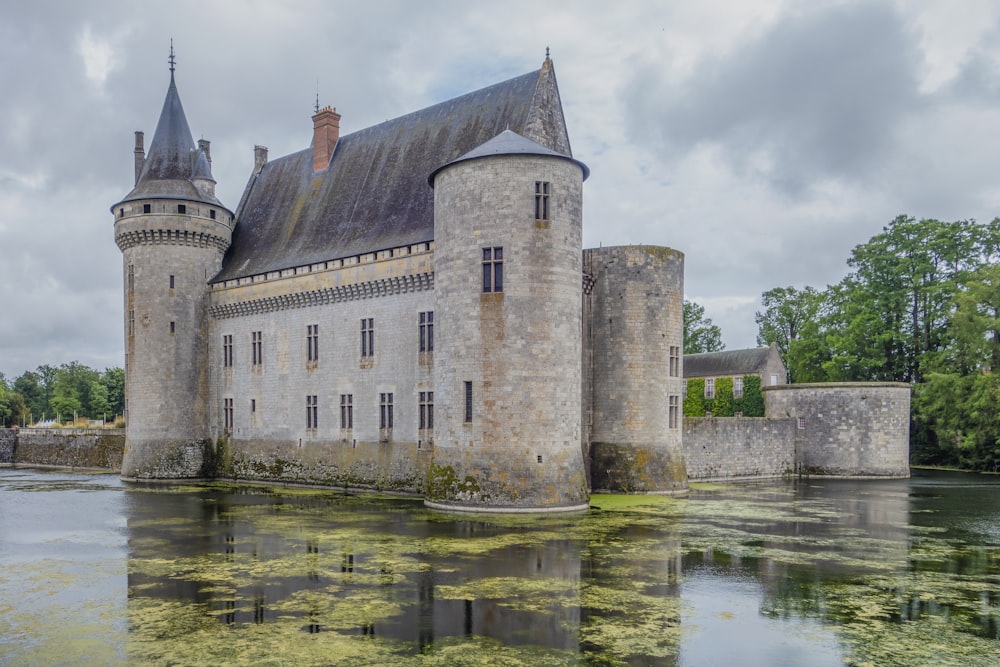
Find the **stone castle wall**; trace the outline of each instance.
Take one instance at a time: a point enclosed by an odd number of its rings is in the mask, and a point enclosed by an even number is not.
[[[584,341],[585,396],[583,405],[585,430],[590,434],[590,470],[592,487],[601,490],[664,493],[685,492],[687,483],[682,446],[682,416],[683,278],[684,254],[672,249],[654,246],[618,246],[584,250],[584,269],[591,284],[590,294],[584,297]]]
[[[685,417],[683,433],[684,457],[690,481],[706,481],[771,478],[789,474],[795,469],[796,451],[796,421],[791,419],[749,418]]]
[[[447,167],[435,176],[435,293],[440,326],[435,364],[435,389],[439,407],[435,428],[435,468],[428,486],[428,501],[455,508],[477,507],[509,511],[577,508],[587,506],[586,472],[580,445],[582,238],[582,172],[578,163],[548,156],[514,155],[464,161]],[[503,291],[484,289],[483,280],[484,254],[502,247]],[[534,219],[536,182],[551,184],[548,219]]]
[[[764,391],[766,414],[771,417],[796,419],[796,427],[799,471],[812,475],[867,477],[909,477],[910,385],[903,383],[817,383],[767,387]]]
[[[0,466],[12,465],[14,462],[15,453],[17,441],[18,429],[14,429],[0,428]]]
[[[84,468],[103,469],[118,472],[121,468],[126,433],[121,429],[24,429],[0,429],[0,464],[70,468]]]

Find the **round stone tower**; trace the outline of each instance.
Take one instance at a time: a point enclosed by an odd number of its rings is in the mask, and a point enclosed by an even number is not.
[[[683,254],[669,248],[653,246],[620,246],[586,250],[584,260],[586,273],[593,282],[587,305],[590,327],[585,363],[590,373],[591,474],[593,490],[620,492],[682,494],[688,489],[682,445],[683,365]]]
[[[135,188],[111,209],[115,219],[115,240],[124,257],[126,406],[126,444],[121,476],[126,479],[198,478],[208,474],[205,455],[211,446],[208,436],[207,345],[207,304],[208,282],[220,269],[222,256],[230,244],[234,214],[216,198],[208,141],[201,140],[195,147],[174,80],[173,58],[171,53],[170,83],[148,155],[144,152],[142,132],[136,132],[135,159]]]
[[[429,179],[435,190],[435,300],[436,333],[435,386],[437,408],[433,467],[427,483],[426,502],[431,507],[476,511],[555,511],[587,508],[588,494],[581,442],[582,183],[589,173],[585,165],[508,130],[438,170]]]

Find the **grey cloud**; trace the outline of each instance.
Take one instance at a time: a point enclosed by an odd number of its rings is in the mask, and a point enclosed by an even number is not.
[[[632,140],[641,145],[652,137],[658,149],[669,155],[687,152],[704,143],[719,146],[738,171],[762,169],[761,175],[786,193],[800,195],[815,179],[862,179],[892,148],[896,123],[923,103],[918,91],[918,73],[922,57],[900,18],[887,3],[853,3],[790,16],[747,43],[735,45],[724,54],[699,62],[684,82],[674,85],[663,81],[652,64],[639,69],[625,88],[631,111]]]

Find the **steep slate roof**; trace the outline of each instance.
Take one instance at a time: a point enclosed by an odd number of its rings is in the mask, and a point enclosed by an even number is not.
[[[154,135],[134,189],[120,203],[137,199],[160,198],[184,199],[209,203],[225,208],[217,198],[203,193],[192,183],[191,179],[198,178],[214,181],[207,158],[202,150],[195,148],[192,136],[175,83],[173,70],[171,70],[170,82]],[[111,207],[112,211],[118,204]]]
[[[771,348],[766,347],[752,349],[732,350],[688,355],[684,355],[683,368],[684,377],[706,377],[729,376],[763,373],[766,368]]]
[[[547,59],[541,69],[339,138],[328,170],[313,174],[311,147],[267,163],[249,183],[238,211],[233,240],[215,282],[384,249],[433,240],[433,190],[426,179],[434,171],[509,129],[565,157],[572,157],[552,62]]]

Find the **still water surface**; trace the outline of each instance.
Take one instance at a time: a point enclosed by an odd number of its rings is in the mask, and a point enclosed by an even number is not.
[[[593,496],[589,513],[554,517],[470,517],[427,511],[419,501],[342,495],[335,492],[219,485],[148,487],[125,485],[113,476],[0,469],[0,664],[353,665],[843,665],[1000,664],[1000,478],[965,474],[917,472],[911,481],[783,481],[735,485],[696,485],[687,499]]]

